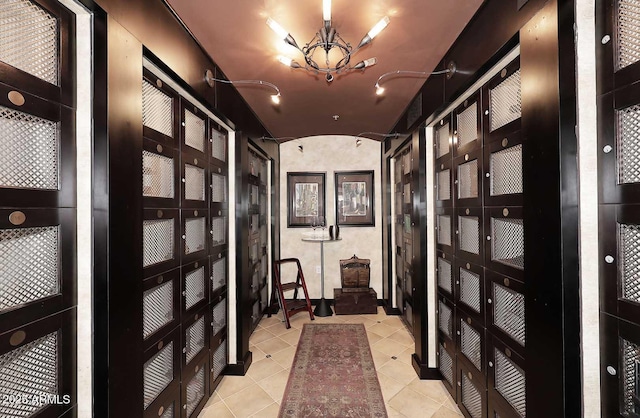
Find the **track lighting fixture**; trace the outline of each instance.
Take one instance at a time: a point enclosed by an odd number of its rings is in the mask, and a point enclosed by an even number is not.
[[[455,62],[451,62],[447,69],[438,71],[430,72],[416,71],[398,70],[391,72],[386,73],[380,76],[374,86],[376,90],[376,95],[382,95],[386,89],[380,85],[385,78],[392,76],[397,75],[407,75],[419,77],[428,77],[432,75],[437,75],[446,74],[448,80],[455,74],[457,70]]]
[[[281,93],[279,88],[274,84],[266,81],[260,80],[229,80],[214,78],[212,70],[206,70],[205,75],[205,80],[209,86],[213,88],[216,82],[235,85],[260,85],[268,87],[274,90],[276,94],[271,95],[271,101],[276,105],[280,104],[281,98]]]
[[[291,58],[279,56],[278,60],[285,65],[295,69],[304,69],[317,74],[323,72],[328,83],[332,82],[334,78],[333,73],[339,74],[353,70],[364,69],[377,63],[377,58],[370,58],[359,62],[349,67],[351,56],[364,46],[368,44],[389,24],[390,20],[387,16],[383,17],[362,39],[355,48],[342,39],[340,35],[332,25],[331,18],[331,0],[323,0],[323,25],[306,45],[300,48],[290,33],[274,20],[269,17],[266,23],[276,34],[288,44],[296,48],[303,54],[305,62],[304,67]],[[330,50],[339,50],[343,57],[333,64],[329,60]],[[324,50],[324,58],[325,66],[320,66],[314,58],[317,50],[320,54],[320,49]]]
[[[299,152],[303,153],[303,147],[304,146],[300,145],[298,147]]]
[[[359,138],[357,139],[356,140],[356,147],[357,147],[361,146],[362,142],[363,141]]]

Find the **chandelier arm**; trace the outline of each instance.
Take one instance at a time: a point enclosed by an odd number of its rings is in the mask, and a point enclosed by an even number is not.
[[[381,81],[385,78],[395,75],[405,74],[409,75],[424,76],[447,74],[453,71],[449,69],[444,69],[446,70],[441,70],[432,72],[416,71],[402,70],[398,70],[386,73],[380,76],[377,81],[375,86],[378,87],[381,85]]]
[[[220,79],[212,77],[207,77],[207,81],[212,81],[219,82],[227,84],[236,85],[261,85],[266,86],[274,90],[279,97],[280,95],[280,89],[274,84],[267,81],[261,80],[228,80]]]

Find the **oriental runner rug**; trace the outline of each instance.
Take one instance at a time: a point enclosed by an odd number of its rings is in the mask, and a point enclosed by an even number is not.
[[[363,324],[304,324],[279,412],[279,418],[323,417],[350,418],[386,418],[387,414],[364,326]]]

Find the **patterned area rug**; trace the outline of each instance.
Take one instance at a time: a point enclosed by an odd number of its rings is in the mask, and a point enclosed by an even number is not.
[[[324,417],[355,418],[386,418],[387,414],[364,326],[360,324],[305,324],[299,342],[279,412],[279,418]]]

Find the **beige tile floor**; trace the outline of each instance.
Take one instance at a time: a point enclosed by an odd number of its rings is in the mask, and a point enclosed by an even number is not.
[[[301,313],[291,318],[292,328],[287,330],[281,320],[281,316],[264,317],[250,338],[250,349],[253,354],[253,362],[245,376],[225,376],[214,394],[201,412],[198,418],[276,418],[285,388],[303,324],[310,322],[309,316]],[[389,418],[453,418],[463,417],[441,382],[418,379],[411,365],[414,341],[398,317],[387,316],[380,307],[376,315],[353,315],[316,318],[315,323],[363,323],[366,328]]]

